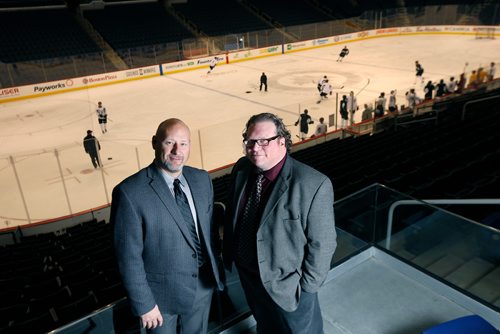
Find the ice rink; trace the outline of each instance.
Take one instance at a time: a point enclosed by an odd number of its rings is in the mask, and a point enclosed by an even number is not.
[[[210,75],[204,69],[15,102],[0,104],[0,228],[40,221],[72,214],[109,203],[112,188],[124,178],[150,163],[153,157],[150,141],[159,122],[170,117],[180,118],[190,126],[192,133],[192,149],[190,165],[210,170],[235,162],[243,153],[241,135],[245,122],[251,115],[263,112],[273,112],[283,118],[297,141],[298,129],[294,125],[300,111],[307,109],[315,121],[323,116],[328,123],[329,115],[335,113],[335,94],[343,95],[352,90],[357,96],[360,109],[355,115],[355,120],[359,121],[364,103],[373,103],[380,93],[397,89],[398,105],[405,104],[404,93],[414,86],[419,96],[423,97],[423,85],[415,85],[415,59],[425,68],[424,81],[457,78],[468,61],[467,73],[481,66],[487,68],[491,62],[500,63],[500,40],[476,40],[473,36],[441,35],[421,35],[382,38],[346,43],[351,53],[341,62],[335,62],[343,44],[231,64],[219,64]],[[103,169],[94,169],[87,154],[83,150],[82,141],[87,129],[92,129],[102,145],[101,155],[104,165]],[[334,95],[319,105],[316,81],[326,74],[334,88]],[[102,101],[108,112],[108,132],[101,135],[95,111],[97,101]],[[259,78],[263,71],[268,77],[268,92],[259,91]],[[23,204],[16,178],[17,173],[27,208]],[[330,123],[330,131],[336,128]]]

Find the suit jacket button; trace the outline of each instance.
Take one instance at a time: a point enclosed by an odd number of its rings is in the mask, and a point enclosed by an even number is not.
[[[193,279],[194,278],[197,278],[199,276],[196,274],[192,274]]]
[[[194,258],[196,258],[196,254],[193,253],[192,256]]]

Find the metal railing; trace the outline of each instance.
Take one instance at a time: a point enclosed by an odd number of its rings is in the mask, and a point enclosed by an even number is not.
[[[485,101],[487,101],[491,100],[498,99],[500,98],[500,96],[491,96],[493,97],[489,97],[478,99],[476,99],[471,101],[467,101],[464,105],[462,109],[462,121],[465,120],[465,116],[467,108],[469,105]]]
[[[437,205],[500,205],[500,199],[435,199],[413,200],[408,199],[406,200],[402,200],[396,201],[392,203],[389,209],[388,215],[387,228],[385,246],[389,251],[391,248],[391,237],[393,233],[393,228],[394,212],[399,206],[404,205],[430,205],[428,204]],[[449,213],[450,215],[454,215],[453,213]]]

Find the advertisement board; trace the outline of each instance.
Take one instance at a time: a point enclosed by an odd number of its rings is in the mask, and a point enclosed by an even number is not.
[[[158,65],[107,73],[61,80],[42,83],[9,88],[0,89],[0,103],[13,101],[21,99],[37,97],[77,90],[86,89],[116,83],[147,78],[160,75],[160,69]]]

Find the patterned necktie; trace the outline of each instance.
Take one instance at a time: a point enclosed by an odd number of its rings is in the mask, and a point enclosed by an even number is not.
[[[260,172],[256,178],[255,183],[248,197],[240,224],[240,233],[237,247],[238,257],[238,262],[249,267],[255,267],[257,258],[256,236],[259,225],[258,218],[258,211],[260,202],[264,175]]]
[[[185,194],[180,187],[180,183],[179,179],[174,179],[174,190],[176,202],[179,209],[188,229],[194,243],[196,250],[198,262],[198,267],[200,267],[204,264],[204,260],[201,245],[196,230],[195,223],[189,204],[188,200]]]

